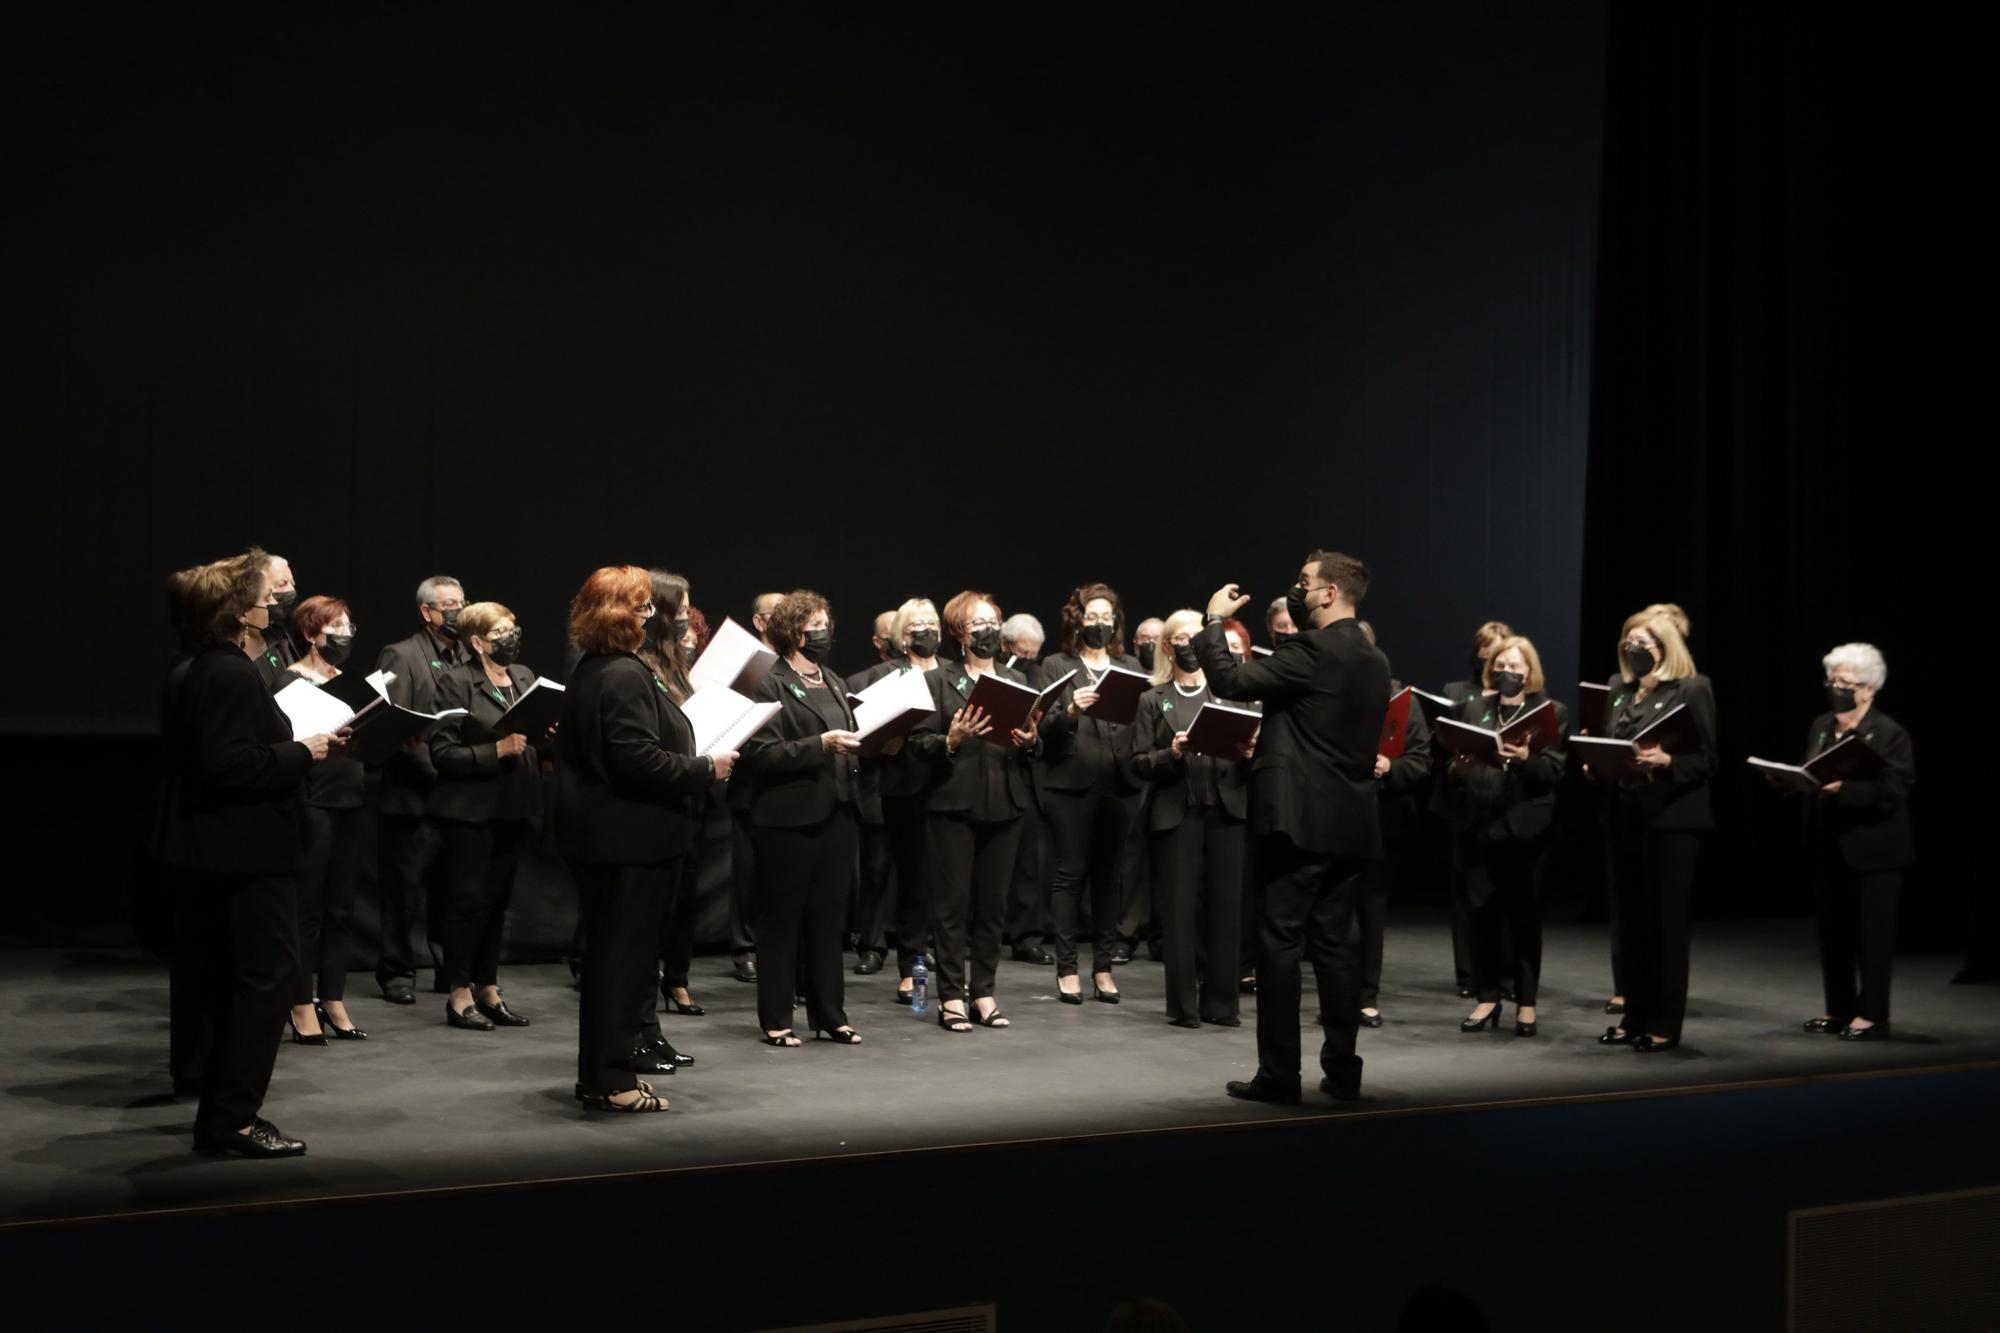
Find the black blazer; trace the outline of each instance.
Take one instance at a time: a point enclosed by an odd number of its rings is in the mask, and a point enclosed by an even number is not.
[[[1845,865],[1858,872],[1898,870],[1912,864],[1914,856],[1908,797],[1916,779],[1913,743],[1906,728],[1872,705],[1858,726],[1859,737],[1885,760],[1886,766],[1873,777],[1842,780],[1840,791],[1832,798],[1809,797],[1807,819],[1810,836],[1832,841]],[[1816,719],[1808,734],[1806,758],[1814,757],[1835,742],[1835,716],[1829,712]]]
[[[754,827],[801,828],[819,824],[832,815],[844,789],[860,812],[863,779],[875,785],[874,766],[864,768],[857,755],[832,753],[823,748],[821,737],[831,729],[805,698],[807,689],[791,663],[781,658],[757,689],[757,700],[781,704],[780,712],[764,728],[744,742],[735,781],[744,781],[750,789],[748,812]],[[854,718],[841,677],[825,673],[827,699],[835,704],[842,730],[854,730]]]
[[[590,654],[580,661],[567,690],[557,734],[554,809],[558,848],[569,859],[596,864],[635,864],[667,861],[686,852],[696,840],[700,804],[715,778],[713,761],[695,754],[693,727],[647,666],[633,653]]]
[[[178,815],[165,831],[164,861],[197,872],[244,876],[294,874],[302,863],[304,784],[313,759],[305,746],[293,740],[290,721],[274,702],[264,671],[233,644],[211,644],[194,655],[167,703],[164,748]]]
[[[1250,761],[1228,761],[1191,753],[1177,760],[1172,753],[1173,735],[1191,726],[1195,712],[1169,683],[1152,688],[1141,698],[1137,715],[1131,729],[1134,736],[1133,775],[1148,786],[1145,799],[1146,828],[1155,833],[1180,827],[1187,809],[1197,804],[1195,778],[1205,783],[1213,772],[1219,805],[1228,818],[1240,821],[1247,818]]]
[[[465,708],[468,715],[443,721],[430,734],[428,747],[438,778],[429,795],[429,813],[436,817],[474,823],[535,817],[541,813],[541,786],[535,738],[521,755],[502,758],[496,753],[500,734],[494,728],[509,707],[497,694],[478,661],[470,661],[446,673],[439,685],[439,709]],[[517,698],[537,679],[530,669],[517,663],[507,668]]]
[[[848,691],[857,694],[868,686],[907,665],[907,659],[897,659],[877,662],[862,670],[846,677],[845,682]]]
[[[386,692],[391,703],[420,712],[439,712],[439,687],[443,677],[462,662],[464,656],[456,644],[441,653],[427,630],[421,629],[409,638],[386,646],[378,658],[377,669],[394,673]],[[380,807],[382,814],[419,815],[427,813],[429,794],[438,774],[427,746],[400,749],[381,764]]]
[[[1044,753],[1042,784],[1049,792],[1089,792],[1103,775],[1109,773],[1114,791],[1128,795],[1141,789],[1131,769],[1135,729],[1130,725],[1105,723],[1086,713],[1072,721],[1065,712],[1072,697],[1086,681],[1080,657],[1059,652],[1041,660],[1043,686],[1071,671],[1079,673],[1051,702],[1040,727]],[[1129,655],[1110,658],[1112,664],[1133,671],[1140,670],[1137,660]],[[1028,676],[1016,669],[1013,676],[1027,684]]]
[[[1029,749],[993,743],[983,737],[965,742],[954,757],[948,749],[947,738],[953,715],[968,702],[974,683],[961,663],[943,663],[925,674],[936,710],[912,731],[907,748],[914,762],[923,765],[929,780],[926,808],[932,813],[952,813],[998,821],[1016,817],[1029,808],[1032,797],[1029,773],[1034,750],[1040,749],[1041,741]],[[1022,685],[1027,683],[1021,672],[995,664],[994,674]],[[1004,808],[997,807],[985,799],[995,776],[1004,795]]]
[[[1380,859],[1382,843],[1373,771],[1392,681],[1388,663],[1350,617],[1298,635],[1277,646],[1272,655],[1240,664],[1230,651],[1220,623],[1209,624],[1193,641],[1212,692],[1226,700],[1261,700],[1265,719],[1252,763],[1251,825],[1254,835],[1283,835],[1304,853],[1328,857]]]
[[[1559,741],[1532,756],[1529,760],[1500,770],[1481,763],[1463,767],[1446,763],[1446,812],[1454,835],[1470,841],[1533,841],[1546,836],[1553,824],[1556,794],[1567,764],[1565,748]],[[1497,694],[1468,697],[1451,715],[1459,722],[1491,729],[1497,725],[1499,703]],[[1568,736],[1568,713],[1559,700],[1555,705],[1559,730]],[[1523,712],[1540,704],[1546,696],[1535,692],[1525,696]]]
[[[1656,831],[1706,831],[1715,828],[1710,786],[1716,763],[1716,708],[1708,678],[1698,675],[1661,682],[1640,706],[1647,719],[1678,704],[1686,705],[1697,739],[1696,746],[1676,756],[1665,771],[1644,782],[1618,784],[1617,798],[1644,811],[1650,827]],[[1612,696],[1607,706],[1616,735],[1616,717],[1636,687],[1616,677],[1611,682]]]

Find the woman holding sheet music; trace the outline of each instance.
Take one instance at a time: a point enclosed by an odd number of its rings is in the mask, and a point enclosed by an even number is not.
[[[1567,714],[1561,703],[1547,699],[1542,664],[1534,645],[1524,636],[1501,638],[1483,669],[1480,691],[1468,693],[1451,716],[1457,723],[1501,734],[1491,757],[1465,747],[1447,767],[1446,793],[1454,847],[1454,869],[1463,882],[1471,911],[1473,979],[1478,1005],[1459,1026],[1464,1033],[1499,1027],[1503,982],[1510,982],[1516,1007],[1514,1035],[1533,1038],[1537,1030],[1536,1006],[1542,947],[1540,885],[1547,839],[1553,824],[1555,791],[1564,773]],[[1505,733],[1547,706],[1554,722],[1537,734],[1554,738],[1538,746],[1528,735],[1511,742]]]
[[[925,866],[929,887],[939,1025],[952,1033],[969,1033],[974,1024],[997,1029],[1010,1025],[1000,1011],[995,992],[1005,913],[1023,815],[1032,801],[1028,766],[1039,745],[1037,719],[1030,713],[1023,727],[997,736],[989,714],[969,701],[987,676],[1032,692],[1022,672],[996,664],[1003,614],[990,595],[965,590],[946,602],[942,626],[963,648],[963,664],[945,663],[926,673],[934,710],[910,735],[908,751],[927,776]]]
[[[924,856],[928,833],[929,766],[918,759],[907,740],[901,746],[891,741],[878,762],[883,810],[882,836],[893,872],[899,979],[897,1003],[911,1003],[913,964],[924,950],[929,932],[930,906]],[[902,668],[927,675],[938,667],[944,625],[935,604],[926,597],[904,601],[891,624],[891,639],[904,654]]]
[[[1624,1021],[1599,1038],[1606,1045],[1628,1044],[1643,1052],[1669,1050],[1680,1043],[1688,987],[1690,898],[1703,834],[1715,826],[1709,789],[1715,761],[1716,712],[1711,686],[1698,673],[1674,617],[1664,613],[1642,614],[1629,623],[1619,646],[1620,666],[1607,707],[1610,737],[1633,745],[1628,773],[1609,775],[1616,785],[1609,811],[1615,984],[1625,999]]]
[[[744,743],[742,777],[750,789],[748,814],[760,889],[755,935],[758,943],[758,1011],[766,1044],[797,1048],[801,1043],[793,1028],[795,989],[803,969],[808,1024],[816,1034],[839,1044],[856,1045],[862,1040],[845,1015],[842,938],[850,885],[858,854],[862,783],[875,780],[858,762],[860,744],[843,680],[826,667],[833,643],[833,623],[827,601],[814,591],[798,590],[784,596],[766,616],[765,633],[780,659],[756,690],[759,701],[781,705],[773,720]]]
[[[329,1036],[347,1040],[365,1039],[366,1034],[355,1027],[344,1005],[346,976],[351,959],[349,924],[359,877],[359,833],[365,774],[361,761],[342,755],[332,755],[308,771],[304,812],[305,850],[300,874],[298,918],[299,968],[294,989],[291,1020],[293,1039],[303,1045],[325,1045]],[[356,633],[347,603],[331,596],[313,596],[297,604],[290,621],[307,653],[287,670],[319,686],[338,678],[351,653]]]
[[[429,752],[439,778],[430,795],[428,812],[439,824],[447,890],[442,970],[448,987],[446,1022],[452,1028],[476,1032],[530,1023],[507,1006],[498,985],[497,972],[504,920],[512,891],[518,855],[542,806],[537,754],[525,735],[498,729],[503,717],[535,683],[536,675],[518,662],[523,633],[512,611],[498,602],[477,602],[459,612],[458,630],[469,659],[444,674],[439,681],[439,709],[465,711],[442,720],[429,737]]]
[[[1075,589],[1061,612],[1065,651],[1044,659],[1044,674],[1051,683],[1073,672],[1075,676],[1056,699],[1044,724],[1046,810],[1054,841],[1056,866],[1052,884],[1059,996],[1065,1003],[1082,1004],[1078,962],[1081,898],[1086,880],[1090,883],[1093,993],[1100,1002],[1118,1003],[1119,995],[1112,972],[1121,906],[1121,853],[1136,806],[1137,788],[1131,775],[1132,726],[1091,714],[1107,679],[1117,671],[1140,677],[1137,660],[1125,655],[1123,608],[1114,590],[1104,583],[1087,583]]]
[[[1240,1027],[1237,974],[1248,789],[1248,750],[1240,760],[1213,756],[1188,749],[1188,733],[1198,713],[1213,700],[1191,641],[1203,626],[1202,612],[1180,609],[1166,619],[1153,673],[1154,686],[1141,699],[1134,725],[1133,774],[1149,786],[1142,808],[1150,849],[1155,909],[1161,917],[1168,1021],[1179,1028],[1199,1028],[1203,1022]]]

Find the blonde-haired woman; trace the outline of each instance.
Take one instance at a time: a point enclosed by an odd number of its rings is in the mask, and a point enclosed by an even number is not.
[[[892,866],[895,885],[894,920],[899,978],[898,1004],[910,1004],[914,959],[927,951],[931,910],[923,862],[928,828],[927,800],[930,772],[901,742],[890,742],[874,764],[878,767],[883,822],[880,835],[872,845],[864,829],[863,860],[879,893],[886,887]],[[929,672],[938,666],[943,624],[937,607],[930,598],[914,597],[900,604],[891,622],[890,638],[899,658],[870,669],[870,684],[895,671]],[[878,905],[862,916],[865,921],[882,915]]]
[[[1239,1027],[1239,988],[1233,966],[1238,959],[1249,767],[1247,758],[1231,761],[1187,751],[1186,734],[1203,705],[1213,699],[1192,643],[1204,624],[1201,612],[1181,609],[1166,619],[1152,674],[1154,687],[1141,697],[1134,725],[1134,774],[1148,785],[1141,816],[1149,847],[1156,909],[1162,923],[1168,1020],[1177,1027],[1197,1028],[1204,1022]]]
[[[1714,827],[1710,785],[1715,765],[1716,709],[1710,683],[1697,672],[1676,618],[1667,612],[1641,613],[1627,622],[1619,644],[1619,674],[1609,681],[1611,696],[1607,709],[1612,737],[1630,740],[1678,705],[1686,708],[1688,740],[1676,754],[1657,743],[1641,744],[1637,754],[1641,777],[1619,781],[1608,808],[1615,985],[1624,999],[1624,1022],[1605,1031],[1599,1041],[1608,1045],[1629,1044],[1642,1053],[1672,1049],[1680,1043],[1688,989],[1690,899],[1703,835]]]

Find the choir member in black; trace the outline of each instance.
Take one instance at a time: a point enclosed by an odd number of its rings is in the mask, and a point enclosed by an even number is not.
[[[294,1039],[304,1045],[325,1045],[329,1036],[352,1041],[368,1035],[355,1026],[343,1002],[352,949],[350,922],[358,880],[361,814],[366,774],[360,761],[336,754],[309,770],[304,810],[305,850],[299,881],[298,930],[300,967],[294,988],[291,1021]],[[304,656],[290,665],[288,671],[320,685],[339,677],[352,651],[356,630],[346,602],[329,596],[314,596],[296,604],[290,621],[305,651]]]
[[[1473,913],[1474,975],[1478,1004],[1460,1026],[1467,1033],[1498,1026],[1503,980],[1512,983],[1516,1036],[1534,1037],[1542,945],[1541,882],[1557,789],[1565,769],[1566,753],[1560,741],[1531,754],[1527,744],[1501,746],[1499,765],[1461,755],[1445,767],[1456,871],[1463,877]],[[1546,701],[1544,669],[1533,643],[1523,636],[1503,638],[1486,664],[1481,691],[1463,700],[1450,716],[1469,725],[1500,732]],[[1553,701],[1558,734],[1568,735],[1567,709]]]
[[[1297,633],[1297,628],[1291,619],[1286,598],[1280,597],[1274,599],[1267,608],[1266,615],[1267,634],[1273,647],[1280,643],[1284,642]]]
[[[198,1030],[175,1036],[179,1075],[201,1079],[193,1143],[198,1151],[262,1158],[304,1154],[305,1144],[287,1137],[259,1115],[275,1061],[279,1034],[297,973],[297,878],[303,857],[302,794],[310,766],[339,751],[340,741],[324,734],[293,740],[289,720],[273,701],[269,678],[254,660],[264,653],[272,603],[265,554],[255,550],[174,576],[183,611],[176,619],[201,641],[171,697],[163,743],[176,803],[163,858],[176,876],[174,1022]]]
[[[747,984],[757,984],[759,977],[753,922],[759,914],[758,893],[759,878],[748,810],[750,791],[747,781],[731,785],[729,797],[733,828],[731,874],[731,952],[735,978]],[[784,596],[779,592],[765,592],[753,599],[750,628],[767,647],[772,646],[768,630],[769,616]]]
[[[858,975],[873,975],[881,970],[887,951],[889,889],[893,872],[893,860],[888,847],[888,834],[880,801],[880,758],[864,757],[863,766],[877,769],[877,782],[858,808],[861,822],[859,862],[849,914],[849,935],[858,958],[853,971]],[[851,696],[893,672],[907,669],[906,652],[894,635],[899,610],[877,613],[870,640],[880,660],[845,678]]]
[[[1472,998],[1475,993],[1472,922],[1473,912],[1463,878],[1454,868],[1450,873],[1449,897],[1456,990],[1460,998]],[[1470,670],[1468,677],[1446,683],[1440,691],[1455,707],[1482,693],[1487,663],[1501,641],[1514,635],[1507,623],[1494,620],[1483,623],[1475,631],[1468,659]],[[1449,820],[1449,801],[1439,769],[1432,793],[1432,810],[1437,816]]]
[[[1137,788],[1131,777],[1132,727],[1088,716],[1098,697],[1096,686],[1114,665],[1138,672],[1138,661],[1125,653],[1123,610],[1115,592],[1103,583],[1087,583],[1074,590],[1062,612],[1065,651],[1044,659],[1045,678],[1053,681],[1074,670],[1075,676],[1056,699],[1041,727],[1044,746],[1044,794],[1057,863],[1051,889],[1055,920],[1059,996],[1067,1003],[1082,1003],[1077,953],[1084,887],[1089,883],[1093,996],[1114,1005],[1120,998],[1112,971],[1118,947],[1124,845],[1136,805]]]
[[[728,782],[717,780],[698,804],[697,848],[686,860],[679,893],[687,895],[685,904],[678,895],[669,914],[668,943],[660,986],[672,1013],[698,1017],[707,1010],[693,998],[689,986],[695,935],[700,906],[699,889],[706,879],[702,867],[713,860],[726,867],[730,838],[711,839],[706,832],[717,819],[728,820]],[[691,691],[686,673],[709,640],[709,625],[703,613],[689,601],[684,603],[677,626],[680,670],[667,680],[676,703],[682,703]],[[746,937],[747,926],[740,930],[731,922],[732,939]],[[658,1052],[667,1063],[692,1058]],[[650,1040],[652,1025],[642,1024],[642,1044]]]
[[[803,980],[809,1026],[818,1035],[847,1046],[861,1042],[845,1015],[841,939],[850,882],[859,849],[859,808],[865,776],[858,758],[859,741],[842,679],[827,672],[834,627],[826,599],[802,588],[784,596],[767,617],[765,631],[780,659],[757,691],[759,701],[780,703],[781,713],[744,744],[741,780],[749,789],[748,817],[758,872],[759,904],[755,930],[759,951],[758,1011],[765,1042],[776,1047],[800,1046],[793,1024],[796,983]]]
[[[1159,648],[1163,638],[1164,622],[1155,616],[1140,621],[1133,631],[1132,642],[1132,652],[1141,669],[1150,675],[1155,671],[1159,655]]]
[[[1915,782],[1914,748],[1908,730],[1874,705],[1888,674],[1883,655],[1872,644],[1854,643],[1836,647],[1823,658],[1829,711],[1816,719],[1808,732],[1806,761],[1854,735],[1885,762],[1871,774],[1827,782],[1808,803],[1808,866],[1814,881],[1826,1007],[1823,1015],[1804,1024],[1808,1032],[1835,1032],[1844,1040],[1875,1040],[1889,1035],[1889,997],[1898,894],[1903,873],[1914,857],[1907,798]]]
[[[572,600],[568,635],[585,652],[569,682],[556,738],[555,825],[558,844],[578,884],[588,945],[582,976],[577,1097],[593,1109],[628,1112],[662,1111],[668,1105],[631,1068],[633,1019],[655,985],[660,924],[698,833],[694,811],[715,780],[728,777],[737,755],[696,756],[692,725],[636,651],[646,643],[645,622],[655,614],[648,571],[631,565],[595,570]]]
[[[1291,617],[1303,630],[1265,659],[1240,664],[1228,647],[1221,623],[1250,600],[1231,583],[1210,597],[1203,631],[1193,640],[1211,691],[1224,700],[1261,702],[1264,719],[1251,769],[1250,816],[1261,913],[1258,956],[1258,1073],[1252,1080],[1229,1083],[1228,1094],[1248,1100],[1294,1102],[1300,1099],[1299,969],[1302,954],[1309,954],[1317,977],[1322,1016],[1321,1090],[1341,1100],[1359,1096],[1362,1061],[1355,1051],[1359,1009],[1354,948],[1354,894],[1361,867],[1381,856],[1379,816],[1372,775],[1391,680],[1387,662],[1360,632],[1353,616],[1369,585],[1365,564],[1341,553],[1315,550],[1306,560],[1289,595]]]
[[[257,660],[270,677],[274,691],[290,683],[290,677],[283,673],[300,657],[299,645],[295,641],[294,614],[299,598],[295,576],[287,558],[277,555],[268,555],[268,567],[272,592],[272,612],[264,647]]]
[[[438,876],[442,835],[428,813],[430,792],[437,778],[426,739],[416,738],[381,765],[377,837],[381,944],[374,974],[385,999],[396,1004],[415,1004],[414,979],[418,956],[412,933],[420,919],[426,926],[429,954],[436,969],[433,990],[445,992],[441,963],[445,894]],[[386,693],[393,704],[425,713],[438,712],[438,683],[445,674],[465,662],[456,626],[465,602],[464,588],[454,577],[438,575],[420,582],[415,596],[422,628],[409,638],[386,646],[377,660],[377,669],[391,674]]]
[[[1380,803],[1385,853],[1384,859],[1370,863],[1363,872],[1357,892],[1357,927],[1360,938],[1360,1021],[1364,1027],[1379,1028],[1386,1022],[1379,1007],[1389,890],[1397,859],[1410,855],[1415,831],[1414,793],[1426,789],[1433,773],[1430,728],[1413,702],[1405,730],[1405,748],[1394,758],[1378,753],[1374,765],[1374,789]],[[1366,621],[1357,622],[1371,645],[1378,646],[1373,630]],[[1402,682],[1391,679],[1391,697],[1402,688]]]
[[[1166,619],[1154,672],[1155,687],[1142,697],[1134,727],[1134,773],[1150,786],[1142,806],[1142,822],[1148,830],[1155,909],[1161,922],[1168,1020],[1177,1027],[1198,1028],[1204,1022],[1240,1027],[1237,975],[1249,765],[1254,742],[1239,761],[1194,753],[1186,748],[1187,732],[1204,704],[1212,699],[1192,641],[1202,624],[1202,613],[1182,609]]]
[[[1620,645],[1620,673],[1610,683],[1611,736],[1629,740],[1676,705],[1686,706],[1691,742],[1677,755],[1656,743],[1642,745],[1637,756],[1645,777],[1618,783],[1610,803],[1608,835],[1619,989],[1625,998],[1624,1023],[1606,1030],[1600,1041],[1607,1045],[1630,1044],[1642,1052],[1669,1050],[1680,1044],[1688,988],[1690,899],[1703,834],[1715,826],[1709,789],[1715,762],[1716,710],[1710,683],[1698,673],[1680,630],[1668,614],[1654,614],[1629,623]]]
[[[1057,955],[1043,944],[1054,932],[1049,875],[1051,841],[1046,816],[1042,764],[1031,763],[1031,808],[1025,813],[1017,848],[1004,938],[1011,944],[1011,957],[1016,961],[1041,966],[1054,965]],[[1014,613],[1002,625],[1002,652],[997,661],[1022,673],[1028,684],[1040,690],[1048,683],[1040,659],[1045,640],[1045,630],[1037,618],[1027,613]]]
[[[1031,804],[1028,767],[1038,743],[1035,719],[998,745],[988,738],[993,724],[984,711],[968,704],[980,676],[990,674],[1025,685],[1023,673],[996,664],[1003,614],[991,595],[967,590],[947,601],[943,625],[962,648],[963,663],[945,663],[926,673],[936,710],[910,735],[911,756],[928,771],[926,869],[929,879],[939,1025],[952,1033],[970,1032],[973,1024],[996,1029],[1011,1025],[998,1008],[996,986],[1004,917],[1021,817]]]

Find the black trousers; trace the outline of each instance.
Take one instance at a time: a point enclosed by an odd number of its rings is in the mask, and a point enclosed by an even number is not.
[[[1355,1049],[1359,1025],[1358,972],[1354,934],[1354,898],[1364,861],[1305,853],[1281,835],[1267,835],[1257,843],[1257,877],[1262,898],[1258,956],[1257,1030],[1260,1078],[1275,1083],[1298,1083],[1301,1076],[1300,1004],[1302,959],[1309,959],[1315,973],[1322,1020],[1321,1068],[1339,1086],[1358,1082],[1362,1062]]]
[[[929,949],[930,908],[928,872],[925,863],[929,819],[922,796],[884,797],[885,831],[892,861],[895,890],[895,922],[899,975],[909,978],[915,958]]]
[[[358,884],[361,808],[336,809],[307,806],[304,812],[305,839],[304,858],[298,882],[298,950],[300,965],[292,990],[293,1005],[344,1000],[347,972],[352,960],[351,918]]]
[[[662,940],[660,952],[661,976],[660,986],[664,989],[687,989],[691,967],[698,911],[701,862],[699,856],[691,854],[682,861],[682,871],[667,910],[663,914]],[[655,1005],[652,1031],[658,1031],[657,1010]]]
[[[759,1021],[767,1032],[792,1028],[796,988],[803,982],[809,1027],[826,1032],[845,1025],[842,936],[848,890],[859,841],[859,823],[852,806],[840,805],[824,822],[803,828],[753,828],[760,909],[754,925],[759,957],[758,1001]]]
[[[196,1128],[231,1133],[257,1119],[271,1081],[281,1030],[299,968],[297,945],[297,880],[291,876],[248,877],[183,874],[178,882],[171,1000],[175,1075],[180,1079],[199,1079],[201,1089]]]
[[[1473,915],[1475,993],[1481,1002],[1498,1002],[1504,981],[1511,983],[1516,1006],[1536,1005],[1542,949],[1541,881],[1546,858],[1546,839],[1490,841],[1461,839],[1456,853]]]
[[[1680,1039],[1685,1015],[1690,971],[1690,903],[1702,835],[1695,832],[1658,832],[1648,827],[1644,812],[1622,804],[1614,809],[1611,834],[1613,867],[1612,895],[1620,927],[1619,958],[1615,971],[1621,974],[1627,1009],[1620,1025],[1630,1032]]]
[[[1127,941],[1157,943],[1162,939],[1162,923],[1151,872],[1150,833],[1139,818],[1140,796],[1125,797],[1128,809],[1127,829],[1120,864],[1120,916],[1117,928],[1118,936]]]
[[[611,1094],[635,1089],[637,1081],[630,1067],[635,1015],[655,985],[660,921],[681,874],[682,857],[667,861],[638,864],[570,863],[580,897],[587,951],[583,960],[578,1037],[578,1082],[587,1093]]]
[[[1166,979],[1166,1006],[1169,1019],[1229,1020],[1238,1017],[1241,908],[1246,826],[1215,805],[1188,810],[1178,828],[1149,834],[1154,903],[1161,930]]]
[[[894,878],[894,860],[890,847],[890,836],[886,824],[864,824],[859,829],[859,862],[849,920],[849,929],[856,939],[858,951],[886,955],[888,928]]]
[[[937,951],[932,976],[939,1002],[973,1000],[994,996],[1005,913],[1021,829],[1020,819],[997,822],[976,821],[960,813],[931,813],[926,854],[931,877],[931,928]]]
[[[740,958],[754,953],[756,946],[754,924],[759,912],[758,872],[755,845],[747,812],[732,811],[732,846],[729,924],[732,956]]]
[[[506,819],[482,823],[440,820],[447,887],[447,908],[444,926],[443,977],[452,988],[495,985],[506,912],[511,901],[520,848],[528,833],[526,821]]]
[[[441,967],[445,897],[439,875],[442,841],[437,824],[426,816],[382,814],[378,822],[378,878],[381,902],[380,949],[375,971],[378,981],[394,976],[410,977],[422,963]],[[413,929],[420,919],[426,923],[427,947],[420,949],[413,943]]]
[[[1890,1015],[1890,986],[1901,875],[1899,870],[1863,872],[1852,871],[1840,858],[1836,846],[1819,848],[1815,898],[1827,1016],[1842,1019],[1862,1018],[1872,1023],[1888,1022]]]
[[[1367,863],[1357,877],[1355,901],[1359,964],[1357,999],[1361,1009],[1378,1007],[1382,969],[1391,868],[1385,860]]]
[[[1038,807],[1031,804],[1023,815],[1009,897],[1007,922],[1002,936],[1016,949],[1027,950],[1039,947],[1054,930],[1050,889],[1050,836],[1046,819]]]
[[[1110,971],[1120,915],[1122,861],[1131,812],[1127,800],[1110,793],[1047,792],[1046,807],[1053,837],[1056,867],[1051,888],[1058,976],[1077,975],[1082,892],[1087,878],[1090,886],[1090,919],[1093,973]]]

